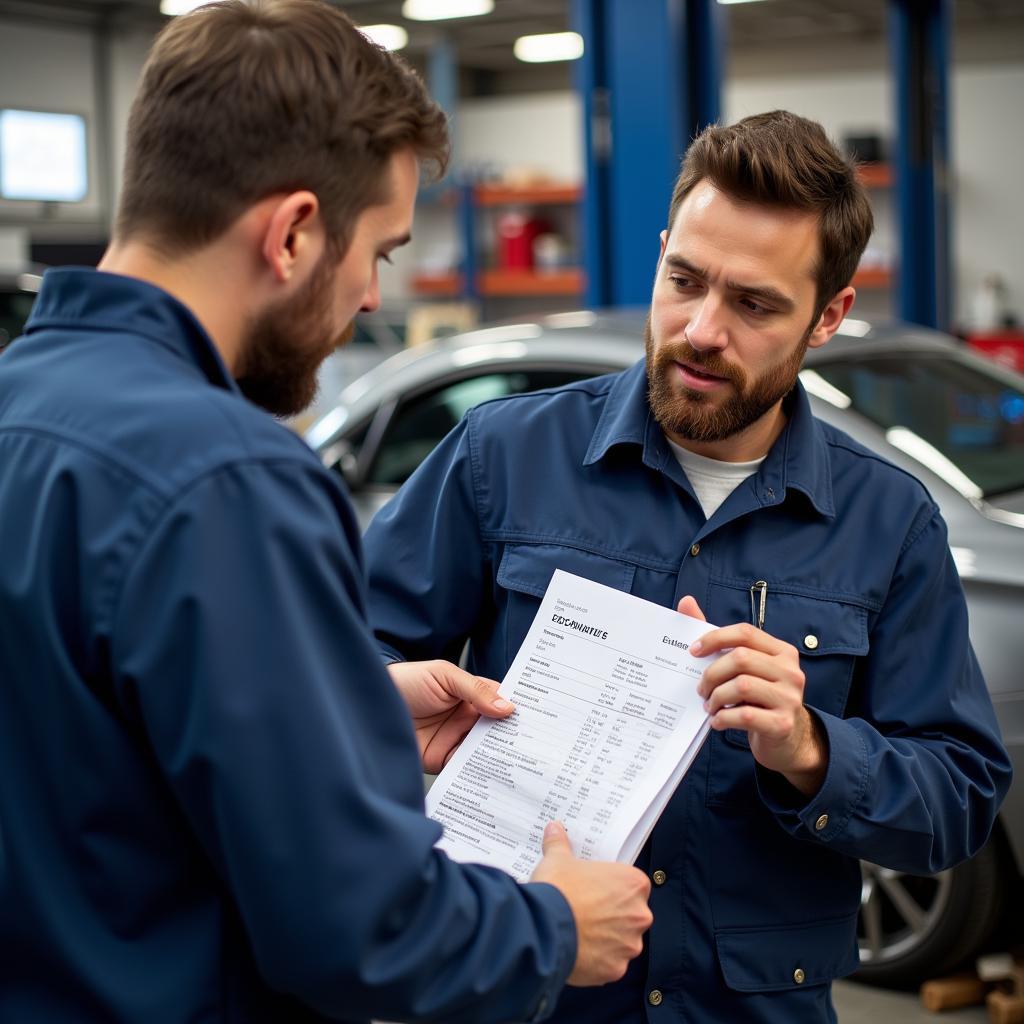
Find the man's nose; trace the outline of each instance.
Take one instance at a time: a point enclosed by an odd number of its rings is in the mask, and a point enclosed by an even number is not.
[[[700,351],[721,349],[725,347],[728,341],[725,317],[721,302],[709,294],[704,297],[696,311],[689,321],[684,332],[686,338],[694,348]]]
[[[373,272],[360,308],[360,312],[373,312],[379,309],[381,305],[380,289],[377,269],[375,268]]]

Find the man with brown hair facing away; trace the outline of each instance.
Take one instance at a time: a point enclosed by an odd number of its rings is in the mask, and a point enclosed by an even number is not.
[[[827,344],[853,303],[852,277],[872,228],[871,211],[853,170],[814,122],[778,110],[703,132],[687,152],[662,236],[646,333],[646,359],[623,373],[484,404],[471,411],[374,520],[366,536],[371,621],[394,674],[408,681],[423,671],[414,660],[458,652],[468,637],[470,669],[500,679],[518,648],[554,570],[560,568],[722,625],[702,638],[703,653],[722,652],[700,684],[713,731],[655,828],[637,863],[651,874],[654,920],[645,951],[621,981],[598,992],[564,991],[555,1018],[580,1024],[788,1024],[835,1021],[829,983],[857,967],[856,923],[861,889],[858,857],[911,873],[938,872],[975,853],[985,842],[1010,779],[1010,767],[968,638],[966,608],[937,507],[919,483],[813,416],[797,376],[805,350]]]
[[[532,885],[493,870],[455,864],[433,848],[441,829],[424,816],[419,746],[441,756],[454,740],[437,716],[507,715],[488,683],[445,665],[398,691],[383,668],[366,625],[358,530],[342,487],[299,439],[264,412],[294,414],[313,397],[317,369],[360,309],[377,308],[377,263],[409,238],[421,161],[442,168],[448,155],[445,119],[407,67],[366,40],[340,11],[318,0],[227,0],[170,23],[153,47],[131,115],[124,187],[114,239],[99,269],[48,272],[26,334],[0,360],[0,801],[0,1022],[114,1021],[126,1024],[339,1020],[520,1021],[548,1016],[564,983],[593,986],[621,977],[650,923],[647,878],[630,866],[576,861],[560,826],[551,825]]]

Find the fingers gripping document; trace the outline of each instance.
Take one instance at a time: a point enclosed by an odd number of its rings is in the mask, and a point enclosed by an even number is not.
[[[696,688],[709,659],[691,656],[688,646],[713,627],[708,624],[557,569],[527,635],[499,690],[516,705],[516,712],[506,720],[479,720],[427,793],[427,812],[445,829],[438,846],[456,860],[500,867],[522,881],[529,878],[541,856],[542,832],[548,820],[562,820],[578,857],[632,863],[708,733],[708,718]]]

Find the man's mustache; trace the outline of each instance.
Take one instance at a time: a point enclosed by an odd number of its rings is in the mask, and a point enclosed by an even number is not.
[[[723,378],[735,384],[743,384],[743,375],[717,352],[702,352],[696,349],[688,342],[684,341],[675,344],[662,346],[657,355],[658,362],[662,364],[669,361],[689,364],[714,376]]]

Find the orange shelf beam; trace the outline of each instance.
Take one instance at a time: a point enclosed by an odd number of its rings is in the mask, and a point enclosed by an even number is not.
[[[585,277],[583,271],[577,267],[549,271],[492,269],[482,271],[478,279],[479,293],[484,296],[533,296],[556,295],[582,295],[585,289]]]
[[[425,273],[415,274],[411,280],[411,287],[417,294],[429,296],[450,297],[458,296],[462,291],[462,276],[454,271],[448,273]]]
[[[475,189],[475,198],[477,205],[484,207],[511,205],[573,204],[579,202],[582,196],[582,189],[575,185],[542,185],[527,187],[511,187],[492,185],[481,185]]]
[[[856,169],[858,178],[865,187],[886,188],[893,184],[893,174],[891,166],[886,163],[875,162],[858,164]]]
[[[891,271],[885,268],[869,267],[858,269],[855,273],[852,283],[854,287],[865,288],[882,288],[889,287],[893,281]]]

